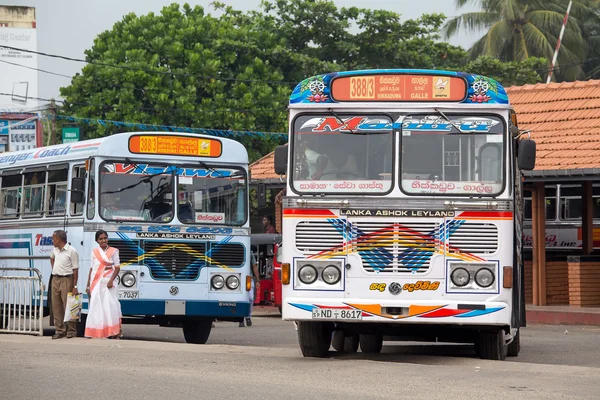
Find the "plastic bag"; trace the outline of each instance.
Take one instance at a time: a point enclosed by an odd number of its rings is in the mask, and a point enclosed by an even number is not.
[[[79,294],[75,296],[70,292],[68,294],[65,313],[64,322],[75,321],[79,321],[80,317],[82,304],[81,299],[81,295]]]

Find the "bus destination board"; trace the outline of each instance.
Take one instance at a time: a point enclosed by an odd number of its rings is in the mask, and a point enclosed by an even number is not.
[[[382,74],[380,75],[363,75],[338,77],[332,81],[331,93],[334,100],[339,101],[363,101],[384,102],[388,101],[403,102],[434,102],[438,101],[461,102],[467,97],[467,85],[463,78],[452,76],[436,75]]]
[[[197,138],[185,136],[165,135],[136,135],[129,138],[129,149],[130,153],[147,154],[170,155],[189,156],[218,157],[221,155],[222,149],[221,142],[215,139]]]

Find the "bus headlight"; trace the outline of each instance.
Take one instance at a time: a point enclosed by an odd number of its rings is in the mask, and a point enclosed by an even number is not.
[[[225,283],[226,287],[231,290],[236,290],[238,289],[240,285],[240,281],[238,277],[234,275],[230,275],[226,280]]]
[[[467,285],[470,281],[470,275],[468,271],[464,268],[460,267],[462,268],[457,268],[453,270],[450,276],[452,282],[455,286],[459,287],[463,287]]]
[[[333,265],[329,265],[323,269],[322,274],[322,278],[324,282],[330,285],[333,285],[339,282],[341,278],[341,272],[339,268]]]
[[[317,271],[315,267],[311,265],[305,265],[300,268],[300,269],[298,273],[298,276],[301,282],[305,284],[310,284],[314,283],[317,279],[318,275]]]
[[[494,283],[495,279],[494,273],[489,269],[487,268],[480,268],[475,274],[474,279],[476,284],[481,287],[485,288],[489,287]]]
[[[220,275],[214,275],[211,279],[211,285],[214,289],[219,290],[223,288],[225,283],[225,282],[224,278]]]
[[[121,278],[121,281],[122,285],[128,288],[130,288],[134,286],[136,282],[136,280],[135,275],[130,272],[126,272],[128,273],[123,274]]]

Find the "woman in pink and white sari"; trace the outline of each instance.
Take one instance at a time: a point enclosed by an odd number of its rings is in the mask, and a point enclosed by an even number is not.
[[[96,233],[95,238],[99,246],[93,250],[92,257],[92,267],[89,274],[86,292],[88,293],[89,305],[85,333],[85,337],[96,338],[119,338],[121,329],[121,320],[122,316],[120,304],[118,298],[118,288],[114,285],[114,281],[118,275],[120,267],[119,254],[118,249],[113,248],[108,246],[108,236],[106,231],[99,229]]]

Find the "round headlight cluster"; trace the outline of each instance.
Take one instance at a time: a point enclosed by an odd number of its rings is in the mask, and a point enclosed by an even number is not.
[[[135,275],[130,272],[128,272],[123,274],[120,281],[121,281],[122,285],[128,288],[130,288],[134,286],[136,282],[136,280]]]
[[[314,283],[317,279],[318,277],[318,273],[315,267],[311,265],[304,265],[299,269],[298,276],[301,282],[305,284],[310,284]]]
[[[483,267],[478,269],[473,276],[473,279],[478,286],[482,288],[487,288],[493,285],[495,281],[495,275],[491,268]],[[453,270],[450,276],[452,283],[457,287],[464,287],[468,285],[471,281],[471,274],[466,268],[460,267]]]
[[[322,278],[325,283],[331,285],[333,285],[339,282],[341,278],[341,273],[340,269],[336,266],[334,265],[330,265],[326,267],[325,267],[322,272]]]
[[[477,285],[481,287],[485,288],[489,287],[494,283],[495,279],[494,273],[489,269],[487,268],[480,268],[476,273],[474,279]]]
[[[240,280],[238,276],[234,275],[230,275],[225,278],[221,275],[217,274],[212,276],[211,281],[211,287],[216,290],[220,290],[225,287],[230,290],[237,290],[240,286]]]
[[[234,275],[230,275],[229,278],[228,276],[225,283],[227,288],[231,290],[236,290],[238,289],[240,285],[240,281],[238,277]]]
[[[317,268],[312,265],[308,264],[301,267],[298,272],[298,276],[300,281],[304,284],[312,284],[316,282],[319,276]],[[321,277],[324,282],[329,285],[334,285],[338,283],[341,279],[341,272],[340,268],[335,265],[327,265],[321,272]]]
[[[223,288],[225,284],[225,279],[220,275],[214,275],[211,279],[211,285],[214,289],[219,290]]]

